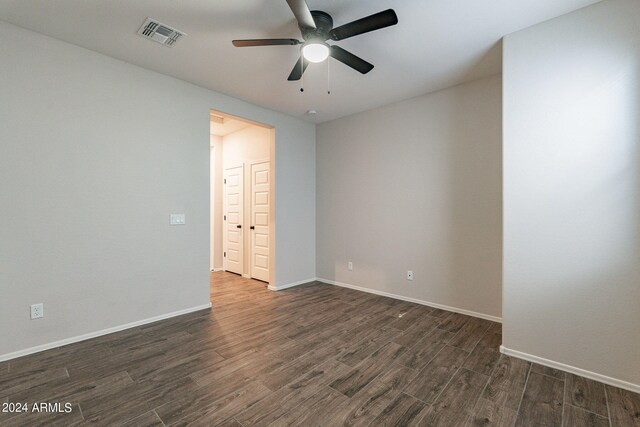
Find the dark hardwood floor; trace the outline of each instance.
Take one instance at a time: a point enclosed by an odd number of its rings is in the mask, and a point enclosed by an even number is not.
[[[17,359],[0,364],[0,402],[28,403],[30,410],[34,402],[71,403],[70,413],[0,413],[0,425],[53,425],[68,426],[85,424],[142,426],[183,425],[223,426],[342,425],[373,426],[640,426],[640,395],[500,354],[501,328],[499,324],[450,312],[319,283],[310,284],[278,292],[269,292],[261,282],[247,280],[228,273],[213,273],[212,278],[212,309],[178,317]]]

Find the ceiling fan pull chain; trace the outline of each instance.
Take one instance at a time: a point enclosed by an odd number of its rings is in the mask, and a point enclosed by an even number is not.
[[[303,55],[302,54],[302,49],[301,52],[301,62],[300,60],[301,66],[301,85],[300,92],[304,92],[304,70],[305,72],[304,66],[304,62],[305,60]]]

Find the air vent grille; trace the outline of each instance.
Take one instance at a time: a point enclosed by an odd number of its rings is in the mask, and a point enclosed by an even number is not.
[[[185,33],[175,29],[150,18],[147,18],[146,20],[139,30],[137,34],[169,47],[173,47],[182,37],[187,35]]]

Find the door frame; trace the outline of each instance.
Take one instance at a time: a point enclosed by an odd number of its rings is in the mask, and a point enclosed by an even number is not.
[[[271,180],[269,188],[270,196],[273,202],[269,207],[269,215],[270,219],[269,226],[269,240],[270,250],[269,273],[269,284],[273,286],[276,282],[276,259],[277,255],[276,234],[277,227],[276,222],[276,211],[277,189],[276,184],[277,180],[276,135],[276,128],[272,125],[252,120],[244,117],[230,114],[211,107],[209,116],[214,115],[233,119],[243,121],[249,124],[269,129],[269,158],[264,160],[268,160],[270,164],[269,170]],[[219,233],[224,231],[224,221],[222,221],[223,230],[217,230]],[[214,212],[209,211],[210,219]],[[223,201],[223,213],[225,210],[224,199]],[[212,237],[211,228],[208,234]]]

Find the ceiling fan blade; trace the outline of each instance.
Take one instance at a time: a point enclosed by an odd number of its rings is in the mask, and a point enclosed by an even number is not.
[[[300,57],[294,66],[288,78],[289,81],[293,81],[300,80],[309,63],[309,61],[305,61],[303,57],[301,55]]]
[[[372,70],[374,66],[361,58],[343,49],[338,46],[330,46],[330,56],[339,61],[363,74],[365,74]]]
[[[232,42],[235,47],[248,47],[263,46],[286,45],[297,45],[302,43],[295,39],[247,39],[245,40],[233,40]]]
[[[289,6],[296,18],[300,26],[311,29],[316,29],[315,22],[308,6],[305,0],[286,0]]]
[[[329,33],[329,37],[333,40],[341,40],[361,34],[394,25],[398,23],[397,15],[393,9],[390,9],[374,14],[335,28]]]

